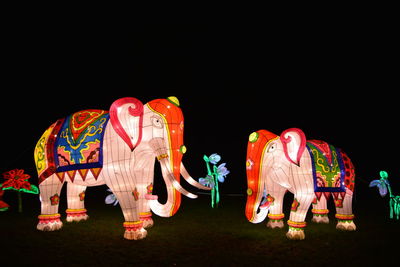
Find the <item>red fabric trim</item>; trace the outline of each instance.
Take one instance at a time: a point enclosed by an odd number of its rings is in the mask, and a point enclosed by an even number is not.
[[[123,225],[126,231],[135,231],[141,229],[143,226],[143,222],[141,221],[136,222],[138,223],[134,222],[136,223],[125,222]]]
[[[79,169],[78,171],[81,176],[83,181],[85,181],[87,174],[89,170],[90,169]]]
[[[46,170],[39,176],[39,184],[44,181],[47,177],[51,176],[52,174],[56,172],[56,169],[54,155],[54,147],[57,136],[64,122],[64,118],[57,120],[48,139],[46,145],[45,143],[46,149],[46,158],[48,166]]]
[[[56,174],[61,183],[65,182],[64,181],[65,176],[65,172],[56,172]]]
[[[259,184],[262,183],[262,177],[260,180],[260,174],[262,166],[263,155],[266,145],[278,136],[266,130],[257,131],[258,136],[256,140],[248,141],[247,150],[247,154],[246,161],[252,163],[246,168],[247,182],[247,199],[246,203],[245,212],[246,218],[251,222],[254,218],[259,201],[257,202],[258,197],[262,192],[264,188]]]
[[[103,168],[94,168],[90,169],[90,170],[95,179],[96,180],[97,180],[100,173],[102,169]]]

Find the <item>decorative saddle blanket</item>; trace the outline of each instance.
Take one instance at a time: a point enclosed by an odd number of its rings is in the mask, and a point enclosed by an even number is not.
[[[102,143],[106,125],[109,119],[109,115],[108,111],[92,109],[76,112],[65,119],[57,136],[54,147],[56,171],[59,172],[74,170],[96,168],[101,168],[103,163],[102,152]]]
[[[317,140],[309,140],[306,146],[311,155],[313,172],[315,192],[345,192],[345,167],[343,161],[342,154],[340,150],[330,145],[325,142]]]

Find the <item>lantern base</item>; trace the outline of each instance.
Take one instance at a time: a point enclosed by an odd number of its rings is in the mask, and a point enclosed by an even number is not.
[[[352,220],[347,220],[345,221],[339,220],[337,226],[336,224],[336,229],[347,231],[354,231],[356,230],[356,226]]]

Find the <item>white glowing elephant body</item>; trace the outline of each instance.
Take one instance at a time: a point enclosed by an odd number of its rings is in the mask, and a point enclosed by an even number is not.
[[[246,217],[251,223],[258,223],[264,220],[268,214],[269,220],[267,226],[271,228],[282,228],[284,215],[282,209],[284,195],[288,191],[294,194],[294,198],[288,222],[289,228],[287,237],[291,239],[304,239],[305,218],[311,204],[313,204],[313,222],[329,223],[327,205],[326,201],[332,194],[334,199],[336,208],[337,228],[345,230],[355,230],[356,226],[353,221],[352,206],[352,199],[354,187],[354,168],[350,160],[345,153],[322,141],[312,140],[307,141],[304,134],[300,129],[292,128],[283,132],[280,137],[265,130],[260,130],[251,134],[249,138],[246,163],[248,188],[247,192]]]
[[[179,102],[174,96],[167,99],[156,99],[144,105],[138,100],[133,98],[123,98],[114,102],[108,114],[100,116],[97,114],[104,111],[92,110],[76,115],[75,122],[75,128],[83,127],[85,120],[89,120],[87,114],[105,117],[104,122],[98,123],[102,128],[87,124],[95,130],[86,130],[84,137],[94,135],[94,132],[102,132],[102,140],[82,141],[84,146],[79,152],[78,157],[86,157],[86,167],[77,170],[71,162],[72,157],[70,152],[65,152],[65,146],[51,147],[57,139],[56,135],[51,139],[53,133],[59,131],[54,128],[59,127],[56,122],[45,133],[39,141],[35,149],[35,160],[38,171],[41,205],[41,213],[37,227],[39,230],[50,231],[59,229],[63,226],[58,211],[59,195],[64,182],[68,182],[67,189],[67,221],[80,221],[88,218],[84,204],[85,191],[87,186],[96,186],[106,184],[112,191],[118,200],[125,219],[124,225],[125,231],[124,237],[128,239],[142,239],[148,234],[144,228],[152,226],[151,211],[160,216],[167,217],[174,215],[179,208],[181,200],[180,192],[191,198],[197,197],[181,187],[179,182],[181,174],[192,185],[202,189],[208,189],[192,179],[181,162],[182,156],[186,149],[183,145],[183,116],[179,106]],[[152,194],[154,177],[154,167],[156,157],[160,163],[168,194],[168,201],[164,204],[159,204],[157,196]],[[66,130],[60,131],[59,135],[68,136],[69,125]],[[95,142],[100,143],[100,148],[94,149]],[[100,168],[98,162],[92,163],[100,158],[102,163]],[[56,159],[52,158],[54,149]],[[88,155],[90,148],[92,152]],[[81,138],[80,134],[76,139]]]

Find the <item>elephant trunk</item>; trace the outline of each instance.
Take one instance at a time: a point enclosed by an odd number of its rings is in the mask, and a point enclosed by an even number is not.
[[[190,198],[197,198],[197,195],[190,193],[183,188],[180,184],[178,179],[176,179],[176,172],[181,170],[178,168],[177,170],[175,167],[171,162],[171,157],[165,148],[165,144],[164,139],[160,138],[155,138],[149,143],[153,149],[157,153],[156,155],[161,167],[161,170],[167,189],[168,196],[166,204],[160,204],[157,199],[150,200],[150,207],[153,212],[158,215],[162,217],[169,217],[175,214],[179,208],[181,201],[181,193]],[[170,166],[174,167],[174,171],[172,170]],[[178,166],[180,166],[180,161]]]
[[[180,178],[182,153],[177,149],[172,149],[175,147],[171,145],[169,150],[165,148],[165,140],[161,138],[154,138],[150,143],[151,146],[156,153],[157,158],[159,161],[166,186],[168,196],[166,204],[161,204],[156,200],[150,200],[150,207],[154,213],[160,216],[164,217],[168,217],[172,216],[176,213],[180,206],[181,202],[181,193],[190,198],[197,198],[197,195],[190,193],[183,188],[180,184]]]
[[[167,200],[165,204],[161,204],[156,200],[150,200],[150,207],[153,212],[162,217],[169,217],[174,215],[179,208],[180,204],[181,197],[181,193],[190,198],[197,198],[197,196],[185,190],[179,183],[175,178],[174,174],[171,170],[169,166],[170,163],[168,159],[164,158],[161,158],[158,156],[162,172],[166,186],[168,196]],[[176,197],[179,196],[179,198]]]
[[[189,197],[195,198],[197,196],[190,193],[183,189],[180,185],[180,181],[182,156],[186,152],[186,148],[183,144],[184,118],[180,107],[179,100],[175,97],[169,97],[166,99],[157,99],[149,102],[147,106],[150,110],[159,115],[163,119],[163,123],[165,128],[164,137],[159,140],[154,140],[152,146],[161,164],[164,178],[167,186],[168,196],[167,202],[163,207],[159,206],[159,213],[152,208],[155,213],[159,215],[168,217],[174,215],[180,207],[181,201],[181,193],[182,193]],[[161,139],[163,143],[158,143]],[[185,173],[185,169],[183,167],[183,173]]]
[[[250,135],[247,150],[246,168],[248,189],[247,190],[247,199],[245,211],[245,214],[248,220],[253,223],[259,223],[265,219],[269,210],[266,208],[260,208],[260,203],[263,197],[263,193],[266,186],[266,176],[263,164],[265,150],[270,142],[278,137],[276,135],[265,130],[258,130],[260,131],[254,132]]]

